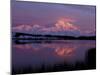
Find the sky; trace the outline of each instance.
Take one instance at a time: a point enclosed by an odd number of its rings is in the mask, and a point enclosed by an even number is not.
[[[96,8],[95,6],[85,5],[80,5],[64,4],[48,3],[32,2],[22,2],[16,1],[18,2],[12,2],[11,12],[12,20],[12,29],[14,33],[14,31],[25,32],[35,33],[44,34],[48,34],[71,35],[78,35],[76,36],[85,35],[95,35],[96,19]]]

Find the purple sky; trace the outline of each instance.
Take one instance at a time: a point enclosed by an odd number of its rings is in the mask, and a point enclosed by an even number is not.
[[[63,4],[55,4],[32,2],[13,2],[12,5],[12,23],[13,29],[14,31],[18,30],[18,29],[22,31],[26,31],[31,30],[31,32],[33,31],[37,31],[35,30],[36,28],[38,33],[39,32],[51,33],[51,34],[56,31],[56,34],[60,33],[61,34],[65,34],[67,32],[74,32],[78,34],[86,34],[90,35],[95,34],[95,21],[96,13],[95,9],[96,10],[95,6],[83,5],[77,5],[65,4],[67,5]],[[24,26],[24,30],[23,28]]]

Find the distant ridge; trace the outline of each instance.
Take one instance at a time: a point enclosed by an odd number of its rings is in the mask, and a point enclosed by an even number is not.
[[[74,36],[60,35],[51,35],[47,34],[49,35],[45,34],[47,35],[38,34],[34,34],[22,33],[18,32],[14,32],[12,33],[12,37],[13,39],[26,40],[96,40],[96,36],[80,36],[76,37]]]

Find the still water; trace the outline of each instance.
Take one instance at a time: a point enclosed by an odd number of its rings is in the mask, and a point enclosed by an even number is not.
[[[69,40],[65,41],[54,41],[50,43],[33,43],[19,44],[15,44],[15,42],[12,46],[12,59],[13,69],[17,69],[30,67],[30,65],[33,69],[37,69],[41,67],[42,66],[44,66],[46,68],[47,66],[51,67],[52,65],[52,67],[57,64],[63,64],[68,63],[66,64],[74,65],[78,62],[86,63],[84,62],[86,62],[86,58],[87,52],[93,48],[97,48],[96,47],[95,43],[96,44],[95,40]]]

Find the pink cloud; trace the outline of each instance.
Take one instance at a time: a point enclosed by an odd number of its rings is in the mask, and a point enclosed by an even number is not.
[[[52,27],[40,29],[42,30],[40,31],[44,31],[48,32],[53,31],[51,32],[63,31],[67,31],[68,30],[69,31],[78,30],[78,27],[76,26],[72,23],[73,21],[74,20],[63,18],[59,18],[61,19],[58,19],[54,25]]]
[[[27,32],[31,31],[35,31],[33,30],[38,31],[46,33],[51,32],[65,31],[70,31],[79,30],[79,28],[75,25],[73,24],[74,20],[67,18],[59,18],[56,22],[56,23],[51,25],[50,27],[46,27],[43,25],[33,24],[35,25],[26,25],[24,24],[16,26],[11,29],[14,31],[29,31]]]

